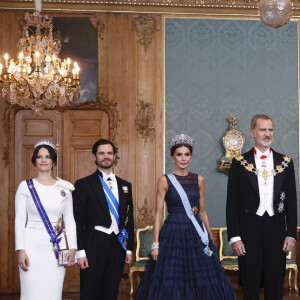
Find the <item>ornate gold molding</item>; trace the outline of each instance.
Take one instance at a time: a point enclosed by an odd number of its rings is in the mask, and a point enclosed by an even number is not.
[[[56,107],[59,111],[72,110],[99,110],[103,111],[107,113],[109,118],[109,126],[110,124],[109,132],[109,136],[112,141],[115,142],[117,132],[120,122],[119,112],[117,108],[117,104],[114,100],[109,100],[107,95],[103,93],[101,93],[97,95],[97,100],[95,101],[89,101],[82,103],[75,104],[69,105],[65,108]]]
[[[167,12],[167,10],[172,10],[172,8],[177,7],[181,9],[183,14],[189,12],[185,8],[189,8],[193,11],[193,8],[220,8],[249,9],[258,8],[258,0],[120,0],[122,1],[111,0],[43,0],[43,11],[62,11],[85,12],[106,11],[131,12],[135,11],[154,12],[153,7],[156,7],[155,12]],[[7,0],[0,2],[0,8],[9,9],[30,9],[34,10],[34,1],[26,0]],[[300,10],[300,4],[298,0],[293,0],[293,10]],[[134,8],[129,10],[128,11],[128,6]],[[231,13],[236,15],[236,10]],[[195,13],[199,13],[198,9]],[[127,7],[127,8],[122,9],[122,7]]]
[[[97,98],[100,103],[101,110],[105,111],[108,114],[110,122],[110,139],[114,142],[115,142],[118,128],[120,123],[119,111],[117,109],[117,102],[112,101],[114,100],[109,100],[106,94],[102,93],[100,93],[97,97]]]
[[[132,30],[134,30],[138,39],[138,41],[144,48],[146,52],[152,42],[152,39],[154,34],[158,29],[158,22],[155,16],[151,15],[144,15],[134,18],[133,22],[133,26]]]
[[[102,21],[99,15],[100,14],[96,14],[92,16],[91,15],[90,20],[91,24],[97,29],[98,33],[98,39],[99,37],[102,41],[104,38],[103,36],[105,28],[105,24],[103,20]]]
[[[8,167],[9,163],[9,151],[11,143],[11,128],[12,126],[10,121],[9,118],[10,112],[9,114],[9,109],[11,106],[6,105],[2,119],[2,120],[4,127],[6,138],[6,144],[7,145],[3,146],[3,161],[5,161],[5,167]]]
[[[149,102],[144,102],[143,100],[139,99],[137,105],[138,109],[135,121],[136,130],[141,134],[145,141],[145,145],[147,142],[148,138],[152,141],[153,141],[155,134],[155,117],[153,104]]]
[[[257,20],[258,18],[258,0],[119,0],[121,1],[113,0],[43,0],[43,12],[86,14],[85,13],[93,14],[97,12],[134,13],[140,12],[150,14],[170,14],[193,15],[211,17],[217,17],[238,19],[246,17]],[[34,1],[30,0],[2,0],[0,3],[0,9],[4,9],[35,10],[34,5]],[[293,19],[300,18],[300,0],[292,0],[293,8]]]
[[[154,209],[150,208],[149,207],[147,201],[147,196],[144,200],[144,203],[142,207],[140,208],[138,208],[138,212],[137,221],[135,225],[136,228],[140,228],[144,227],[148,225],[152,225],[154,221]]]
[[[120,123],[119,112],[117,109],[117,103],[111,100],[109,100],[107,96],[103,94],[98,95],[96,101],[90,101],[88,102],[69,105],[65,107],[61,107],[57,106],[52,110],[57,110],[62,112],[69,110],[98,110],[106,112],[109,118],[109,137],[114,143],[116,138],[118,128]],[[3,147],[4,151],[3,155],[3,159],[5,162],[5,167],[8,167],[11,158],[12,152],[11,153],[13,134],[14,136],[14,127],[12,115],[15,115],[19,110],[24,109],[16,105],[11,105],[6,104],[3,115],[2,120],[4,125],[6,138],[6,143]],[[119,158],[117,154],[116,163],[117,164]]]
[[[8,167],[10,162],[11,157],[12,139],[13,134],[14,130],[14,124],[11,124],[14,122],[14,118],[11,118],[12,114],[15,115],[20,109],[21,111],[21,107],[11,105],[4,102],[6,106],[4,110],[2,120],[4,127],[6,139],[6,142],[3,147],[3,161],[5,161],[5,167]]]
[[[118,6],[122,5],[127,6],[139,6],[145,4],[148,6],[163,6],[167,7],[178,6],[182,7],[186,6],[193,7],[204,7],[211,3],[215,7],[220,7],[229,4],[233,7],[242,5],[242,4],[253,7],[258,7],[258,0],[238,0],[234,1],[230,0],[122,0],[120,1],[112,0],[50,0],[43,0],[43,10],[57,10],[56,6],[69,8],[68,7],[72,6],[74,11],[80,8],[86,8],[82,11],[89,11],[93,8],[98,5],[113,5]],[[1,1],[1,6],[8,8],[30,8],[34,9],[34,5],[33,1],[25,0],[7,0],[5,1]],[[294,6],[297,5],[298,0],[294,0]],[[232,4],[229,3],[235,2]]]

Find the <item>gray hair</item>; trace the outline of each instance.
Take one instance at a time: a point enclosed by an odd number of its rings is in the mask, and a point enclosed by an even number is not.
[[[257,125],[257,121],[258,119],[271,120],[273,124],[273,122],[272,118],[271,118],[268,116],[264,114],[257,114],[255,115],[254,115],[252,119],[250,124],[250,128],[251,130],[255,129],[256,125]]]

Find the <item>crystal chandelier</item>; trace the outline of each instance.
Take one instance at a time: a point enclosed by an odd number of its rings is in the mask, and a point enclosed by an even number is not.
[[[4,65],[0,63],[0,93],[2,90],[2,95],[9,103],[19,105],[25,108],[31,108],[33,114],[38,115],[42,114],[44,108],[54,108],[58,106],[65,106],[70,102],[79,100],[80,96],[79,81],[79,68],[76,61],[71,68],[71,59],[61,60],[58,56],[61,48],[61,44],[59,39],[53,37],[53,27],[52,18],[42,15],[38,12],[25,14],[25,25],[23,30],[23,34],[18,43],[17,48],[21,51],[17,61],[9,60],[9,56],[6,52],[4,56]]]

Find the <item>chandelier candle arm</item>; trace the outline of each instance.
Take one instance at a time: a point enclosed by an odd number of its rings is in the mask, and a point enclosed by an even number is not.
[[[19,61],[22,68],[23,65],[23,60],[24,56],[23,52],[20,52],[19,57]]]
[[[8,68],[8,59],[9,57],[7,53],[4,55],[5,64],[5,68]]]

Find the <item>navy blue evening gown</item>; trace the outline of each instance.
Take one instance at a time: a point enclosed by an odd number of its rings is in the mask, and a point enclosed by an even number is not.
[[[160,232],[159,241],[160,246],[158,259],[156,262],[151,259],[147,262],[146,269],[138,289],[135,294],[134,300],[236,300],[233,289],[222,267],[213,244],[210,239],[210,247],[213,251],[212,257],[207,256],[203,250],[205,246],[202,242],[194,226],[185,211],[178,193],[167,176],[168,186],[168,190],[165,197],[168,211],[168,215]],[[177,179],[183,187],[188,197],[192,207],[199,207],[199,200],[198,175],[190,173],[186,176],[181,176],[175,175]],[[199,215],[195,215],[201,227],[203,225]]]

